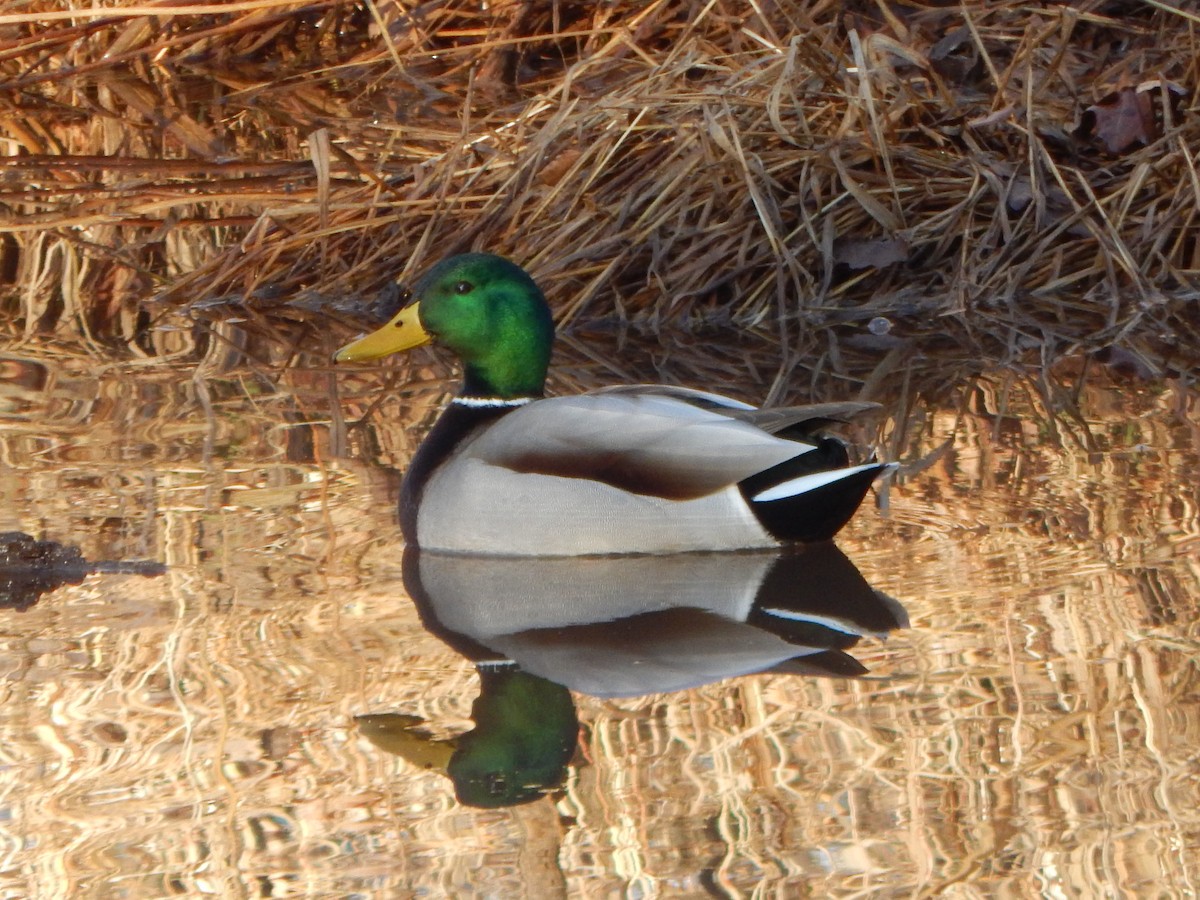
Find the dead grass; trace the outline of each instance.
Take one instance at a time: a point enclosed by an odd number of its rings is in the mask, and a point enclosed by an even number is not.
[[[1192,370],[1200,342],[1200,126],[1195,89],[1200,61],[1195,15],[1156,3],[1087,2],[1039,7],[1013,2],[954,5],[805,2],[770,6],[677,0],[608,5],[569,2],[480,4],[253,0],[220,6],[114,3],[106,9],[30,0],[0,14],[0,304],[26,335],[49,331],[120,339],[144,353],[162,351],[149,326],[179,309],[204,319],[243,319],[270,331],[286,321],[360,316],[367,302],[394,298],[394,284],[447,253],[483,247],[522,261],[542,281],[568,334],[607,323],[676,340],[740,329],[776,346],[783,381],[802,365],[871,384],[907,369],[1041,362],[1100,349],[1152,376]]]

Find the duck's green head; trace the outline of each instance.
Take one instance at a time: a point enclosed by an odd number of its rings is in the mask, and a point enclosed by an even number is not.
[[[546,301],[537,285],[522,268],[502,257],[481,253],[469,253],[446,258],[429,270],[412,289],[413,301],[382,328],[340,349],[334,357],[337,362],[370,360],[432,342],[454,352],[464,364],[464,395],[507,398],[542,395],[553,339],[553,324]]]

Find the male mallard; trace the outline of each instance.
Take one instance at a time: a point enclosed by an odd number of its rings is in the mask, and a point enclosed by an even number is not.
[[[749,549],[829,539],[847,522],[877,476],[893,467],[883,462],[849,466],[845,449],[835,440],[802,441],[812,428],[872,408],[873,404],[853,403],[761,410],[718,394],[667,386],[621,386],[569,397],[543,398],[554,327],[543,293],[523,269],[498,255],[472,253],[447,258],[430,269],[411,291],[415,299],[383,327],[337,351],[337,362],[370,360],[432,342],[455,352],[464,366],[463,385],[416,453],[402,485],[399,516],[406,540],[425,549],[513,556],[565,556]]]

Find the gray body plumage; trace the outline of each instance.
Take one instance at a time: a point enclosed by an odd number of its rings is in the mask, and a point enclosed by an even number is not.
[[[516,409],[464,439],[425,483],[416,522],[417,543],[425,549],[512,556],[572,556],[584,554],[664,553],[774,547],[780,543],[762,526],[738,488],[739,481],[811,451],[815,445],[776,437],[752,421],[762,416],[775,426],[786,427],[794,417],[785,410],[761,411],[716,395],[682,389],[626,388],[541,400]],[[836,412],[847,413],[847,405],[838,403]],[[870,406],[858,403],[852,413]]]

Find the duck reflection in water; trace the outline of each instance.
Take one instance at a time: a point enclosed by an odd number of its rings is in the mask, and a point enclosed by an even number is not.
[[[545,558],[503,558],[438,554],[409,547],[404,558],[404,581],[428,629],[477,665],[482,689],[471,710],[476,728],[453,740],[437,740],[422,730],[423,720],[403,713],[359,716],[361,731],[378,746],[424,768],[441,771],[453,780],[460,803],[495,808],[530,801],[561,785],[575,747],[579,725],[570,691],[609,699],[679,691],[754,673],[857,677],[868,670],[847,652],[864,636],[882,637],[909,624],[903,606],[870,586],[847,557],[830,542],[779,553],[693,553],[668,556]]]

